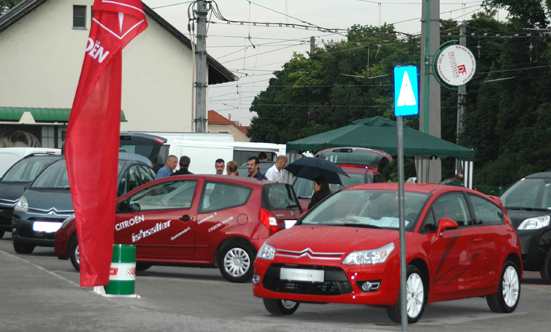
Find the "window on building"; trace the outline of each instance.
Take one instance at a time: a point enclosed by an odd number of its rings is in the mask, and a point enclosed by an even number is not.
[[[74,5],[73,8],[73,28],[80,29],[86,29],[86,6],[78,5]]]

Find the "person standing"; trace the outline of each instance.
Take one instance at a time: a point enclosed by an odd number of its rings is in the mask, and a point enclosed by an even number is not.
[[[331,194],[328,183],[326,179],[322,177],[318,177],[314,179],[314,186],[313,184],[314,193],[310,202],[308,205],[308,210],[309,210],[326,197]]]
[[[233,161],[231,161],[227,163],[227,165],[226,169],[227,175],[237,176],[239,175],[239,171],[237,170],[238,166],[237,162]]]
[[[177,157],[173,155],[169,155],[167,159],[165,165],[157,171],[156,179],[159,179],[170,176],[173,172],[177,165],[178,161]]]
[[[460,173],[457,173],[452,179],[452,181],[445,183],[448,185],[464,187],[464,183],[463,185],[464,179],[464,175]]]
[[[224,170],[225,165],[225,161],[222,159],[220,158],[216,160],[215,164],[216,174],[218,175],[222,175]]]
[[[170,176],[179,175],[194,174],[190,172],[189,173],[188,167],[189,169],[190,162],[190,158],[187,156],[182,156],[180,159],[179,166],[180,164],[180,169],[172,174]]]
[[[248,159],[248,172],[249,172],[247,176],[259,179],[266,179],[266,177],[259,170],[259,161],[258,157],[254,156],[253,156]]]
[[[283,182],[284,175],[282,170],[285,166],[287,162],[287,157],[282,155],[278,156],[274,165],[267,170],[265,176],[268,180],[278,182]]]

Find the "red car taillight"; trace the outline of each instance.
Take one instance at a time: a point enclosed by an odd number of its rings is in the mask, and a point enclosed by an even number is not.
[[[264,208],[261,208],[260,213],[260,219],[270,232],[270,233],[274,233],[278,231],[278,226],[277,221],[275,217],[271,212]]]

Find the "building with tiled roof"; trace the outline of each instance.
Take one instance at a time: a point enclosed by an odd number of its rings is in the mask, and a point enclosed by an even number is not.
[[[208,113],[208,120],[207,131],[214,133],[230,133],[234,135],[236,141],[243,142],[249,142],[251,138],[247,137],[247,132],[250,126],[241,126],[238,124],[223,116],[214,110],[210,110]]]
[[[61,147],[66,133],[66,126],[77,88],[90,32],[93,0],[24,0],[0,17],[0,62],[2,66],[2,78],[0,82],[0,135],[7,136],[19,130],[35,135],[44,147]],[[149,27],[134,39],[123,51],[122,90],[121,106],[122,112],[121,131],[178,132],[194,132],[194,116],[193,112],[194,80],[193,44],[191,40],[144,3],[144,9]],[[236,76],[207,53],[208,86],[234,81]]]

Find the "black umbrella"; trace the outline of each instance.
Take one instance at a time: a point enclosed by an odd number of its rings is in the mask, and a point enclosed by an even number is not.
[[[285,167],[285,169],[295,176],[313,180],[318,177],[324,177],[329,183],[338,184],[342,184],[339,174],[349,177],[339,166],[332,162],[325,159],[314,157],[305,157],[299,159]]]

